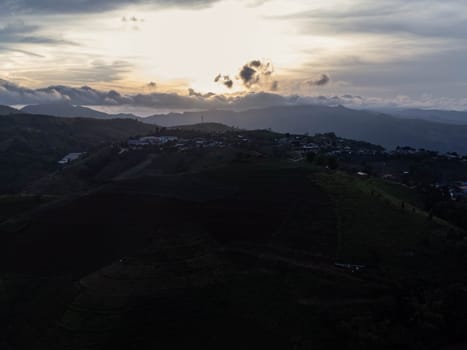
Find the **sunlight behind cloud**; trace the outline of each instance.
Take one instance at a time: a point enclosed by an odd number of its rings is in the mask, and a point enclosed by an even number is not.
[[[238,93],[271,89],[282,94],[340,94],[353,93],[377,95],[381,97],[405,94],[417,97],[426,92],[436,97],[448,89],[450,95],[460,95],[457,87],[465,76],[461,59],[466,53],[465,43],[467,6],[451,0],[441,4],[425,1],[382,0],[377,2],[366,0],[266,0],[220,0],[216,1],[193,1],[190,6],[179,6],[182,3],[142,1],[126,1],[94,11],[85,11],[76,4],[66,11],[41,12],[33,16],[28,11],[13,15],[0,14],[0,62],[3,78],[30,87],[40,87],[51,85],[91,86],[101,89],[116,89],[127,92],[144,92],[149,81],[157,83],[154,91],[187,94],[189,88],[201,93]],[[247,89],[238,77],[243,66],[254,59],[273,63],[275,72],[267,83]],[[302,84],[323,74],[333,77],[328,85],[312,88]],[[230,90],[225,84],[213,82],[218,73],[232,78],[233,86]],[[439,76],[438,64],[444,65],[444,74]],[[413,74],[423,65],[424,73]]]

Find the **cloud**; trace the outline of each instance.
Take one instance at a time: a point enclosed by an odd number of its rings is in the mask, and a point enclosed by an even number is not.
[[[205,8],[219,0],[75,0],[71,1],[57,0],[0,0],[0,7],[3,13],[8,15],[13,14],[38,14],[42,13],[49,14],[72,14],[85,13],[92,14],[114,10],[123,7],[131,5],[150,5],[157,8],[166,7]]]
[[[279,85],[278,81],[271,81],[271,77],[274,72],[274,68],[271,62],[258,60],[252,60],[243,65],[235,79],[240,81],[243,86],[249,90],[261,90],[276,91]],[[214,78],[214,82],[223,84],[230,89],[234,86],[234,81],[230,75],[225,75],[219,74]]]
[[[0,80],[0,104],[12,105],[21,104],[61,103],[66,102],[78,105],[94,105],[98,104],[107,105],[115,105],[131,103],[131,99],[126,98],[116,91],[112,90],[105,92],[99,91],[86,86],[76,88],[65,86],[54,86],[38,89],[30,89],[17,85],[5,80]]]
[[[230,89],[233,87],[234,83],[232,79],[231,79],[229,75],[223,75],[219,74],[215,77],[214,82],[218,83],[222,83],[225,86]]]
[[[65,45],[77,45],[76,43],[53,37],[36,34],[41,28],[40,26],[36,25],[27,24],[20,20],[12,21],[4,25],[0,25],[0,42],[3,44],[32,44]]]
[[[224,82],[223,82],[226,87],[231,88],[233,87],[233,80],[228,76],[224,76]]]
[[[248,65],[244,65],[239,74],[239,75],[242,80],[244,85],[249,88],[253,85],[258,83],[260,78],[253,66]]]
[[[313,86],[322,86],[326,85],[330,82],[330,78],[328,75],[324,74],[322,74],[320,78],[321,79],[315,80],[309,80],[307,83],[308,85]]]
[[[94,60],[90,62],[84,62],[80,65],[75,65],[63,68],[59,65],[54,69],[48,69],[24,71],[21,73],[29,79],[40,81],[48,81],[54,84],[84,84],[108,82],[115,82],[123,79],[133,69],[133,65],[125,61],[116,61],[109,63],[102,60]]]
[[[444,0],[440,2],[425,0],[413,0],[409,1],[399,0],[381,0],[377,1],[365,0],[354,0],[351,4],[338,6],[318,8],[312,10],[275,17],[286,20],[297,20],[301,22],[302,30],[309,33],[353,33],[398,34],[403,33],[426,37],[446,37],[451,38],[455,37],[462,38],[467,34],[467,26],[465,25],[467,4],[457,0]]]
[[[214,96],[216,96],[217,95],[211,92],[210,92],[203,94],[195,91],[194,89],[190,88],[188,90],[189,96],[191,96],[200,97],[204,99],[208,99]]]
[[[77,88],[66,86],[54,86],[38,89],[30,89],[17,85],[5,80],[0,80],[0,104],[9,105],[41,104],[52,103],[69,103],[74,105],[120,107],[124,106],[143,107],[156,109],[179,110],[190,110],[225,109],[242,110],[278,106],[320,105],[333,106],[342,105],[351,108],[361,109],[396,108],[419,108],[467,110],[467,98],[438,98],[427,95],[416,98],[405,96],[398,96],[394,98],[380,98],[356,96],[348,94],[337,96],[307,96],[291,95],[287,96],[268,92],[250,92],[239,95],[219,95],[212,93],[201,93],[189,88],[188,95],[182,95],[171,93],[124,94],[115,90],[103,91],[97,90],[87,86]]]
[[[45,56],[39,54],[26,50],[11,48],[3,46],[0,46],[0,53],[3,52],[9,52],[20,53],[24,55],[30,56],[38,58],[44,58]]]
[[[229,109],[242,108],[254,108],[289,104],[295,99],[275,94],[263,92],[252,92],[241,95],[218,95],[211,92],[205,93],[198,92],[193,89],[188,89],[188,95],[182,95],[171,93],[123,94],[115,90],[103,91],[84,86],[78,88],[60,85],[37,89],[26,88],[5,80],[0,80],[0,105],[19,105],[53,103],[69,103],[75,105],[98,106],[121,106],[125,105],[155,108],[180,109],[206,109],[225,108]]]
[[[253,60],[243,66],[239,73],[239,77],[246,88],[250,89],[257,85],[261,85],[265,81],[267,82],[270,76],[274,73],[274,69],[272,63],[268,61],[264,62],[259,60]]]

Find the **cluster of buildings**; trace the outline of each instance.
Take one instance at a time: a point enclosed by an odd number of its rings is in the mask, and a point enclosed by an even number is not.
[[[191,149],[202,148],[225,147],[224,142],[216,139],[211,139],[200,137],[189,139],[182,139],[176,136],[146,136],[135,139],[131,139],[127,141],[127,144],[130,149],[135,150],[141,149],[148,146],[163,146],[163,145],[172,147],[180,151],[186,151]]]
[[[166,144],[172,142],[176,142],[178,141],[178,137],[174,136],[144,136],[146,137],[141,137],[137,139],[128,139],[127,143],[129,147],[134,148],[143,147],[153,145],[161,145]]]
[[[382,150],[384,149],[378,150],[373,146],[372,148],[368,143],[368,147],[365,147],[365,144],[338,138],[333,134],[322,134],[311,137],[307,136],[296,136],[284,137],[276,140],[277,145],[282,146],[288,146],[295,151],[301,152],[305,155],[310,152],[315,153],[320,153],[331,156],[356,155],[376,155],[384,151]]]

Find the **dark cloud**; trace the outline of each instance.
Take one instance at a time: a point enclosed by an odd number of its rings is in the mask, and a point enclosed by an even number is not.
[[[278,106],[308,105],[345,106],[353,108],[371,108],[384,107],[435,108],[458,106],[459,109],[467,110],[467,100],[425,98],[421,100],[411,99],[407,97],[394,99],[372,98],[348,95],[327,97],[327,96],[308,97],[295,95],[285,96],[279,94],[266,92],[250,92],[239,96],[227,95],[218,95],[211,93],[203,94],[192,89],[188,90],[188,95],[182,95],[171,93],[123,94],[115,90],[105,91],[96,90],[88,86],[77,88],[66,86],[55,86],[39,89],[31,89],[19,86],[5,80],[0,80],[0,105],[48,104],[53,103],[69,103],[74,105],[97,106],[129,106],[159,109],[187,110],[196,109],[232,109],[237,110]]]
[[[243,83],[246,87],[250,87],[255,84],[258,83],[260,78],[255,69],[248,65],[244,65],[239,74],[240,78],[242,79]]]
[[[229,89],[233,87],[233,80],[229,78],[231,77],[226,76],[224,78],[224,85],[229,88]]]
[[[4,14],[38,14],[42,13],[61,14],[90,13],[90,14],[109,11],[130,5],[151,5],[157,8],[164,7],[176,7],[203,8],[209,6],[219,0],[75,0],[71,1],[61,0],[0,0],[0,7]]]
[[[4,80],[0,80],[0,105],[17,105],[63,103],[70,103],[74,105],[97,106],[120,106],[127,105],[141,107],[176,109],[182,109],[249,108],[264,107],[297,103],[297,98],[287,97],[276,94],[262,92],[256,93],[252,92],[247,94],[238,96],[222,95],[217,95],[211,92],[207,93],[201,93],[192,89],[188,89],[188,95],[182,95],[171,93],[123,94],[115,90],[105,91],[97,90],[87,86],[77,88],[60,85],[37,89],[26,88]]]
[[[217,94],[213,94],[215,93],[210,92],[203,94],[195,91],[194,89],[190,88],[188,90],[189,96],[201,97],[202,98],[208,99],[216,95]]]
[[[328,75],[324,74],[322,74],[320,79],[316,80],[311,80],[307,82],[308,85],[313,86],[322,86],[326,85],[330,82],[330,78]]]
[[[248,88],[251,88],[256,85],[260,85],[263,78],[271,76],[274,72],[274,68],[271,62],[263,62],[259,60],[253,60],[243,66],[239,73],[239,77],[242,81],[244,86]]]
[[[219,83],[221,83],[230,89],[233,87],[234,83],[232,79],[231,79],[229,75],[223,75],[219,74],[215,77],[214,82]]]
[[[249,66],[257,68],[261,67],[262,64],[261,61],[257,60],[254,60],[250,62],[249,65]]]

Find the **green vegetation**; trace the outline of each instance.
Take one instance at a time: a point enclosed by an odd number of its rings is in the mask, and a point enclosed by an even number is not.
[[[442,250],[447,248],[446,237],[449,231],[455,230],[452,226],[441,221],[430,220],[427,214],[405,203],[403,199],[398,199],[375,189],[373,183],[341,173],[321,173],[315,176],[318,183],[331,193],[335,201],[338,215],[339,244],[338,253],[338,259],[342,261],[397,270],[397,273],[412,274],[420,279],[425,273],[431,276],[438,273],[440,278],[447,267],[453,261],[448,262],[446,258],[440,254]]]

